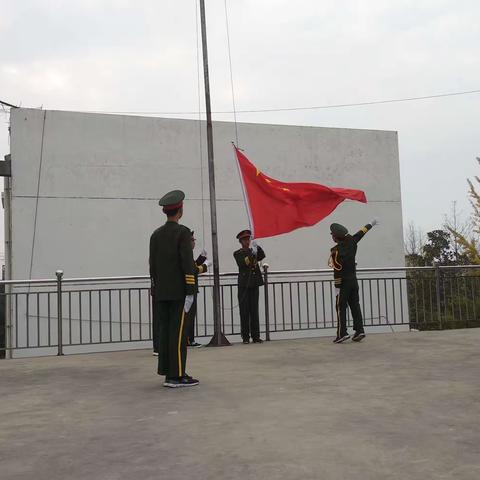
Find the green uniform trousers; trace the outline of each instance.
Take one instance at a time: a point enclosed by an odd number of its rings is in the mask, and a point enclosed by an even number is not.
[[[184,300],[173,300],[169,301],[155,301],[155,306],[153,310],[156,327],[155,332],[158,348],[158,374],[171,378],[181,377],[185,375],[185,367],[187,354],[185,329],[186,325],[186,315],[184,309]]]
[[[260,338],[259,315],[259,287],[257,286],[250,288],[245,288],[238,286],[238,297],[240,314],[241,328],[241,336],[244,341],[249,341],[250,335],[254,341],[258,341]]]
[[[339,292],[336,298],[337,330],[337,336],[340,337],[347,335],[347,307],[350,307],[351,312],[353,319],[353,327],[356,333],[363,333],[364,331],[362,314],[359,301],[359,286],[356,278],[352,278],[348,279],[342,278],[342,281]]]

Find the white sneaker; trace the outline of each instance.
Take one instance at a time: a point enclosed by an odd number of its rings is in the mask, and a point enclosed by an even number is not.
[[[155,352],[155,350],[152,354],[153,356],[157,356],[158,358],[158,352]]]

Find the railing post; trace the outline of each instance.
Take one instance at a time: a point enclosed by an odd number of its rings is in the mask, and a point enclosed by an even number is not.
[[[268,271],[269,265],[265,263],[264,265],[263,263],[264,283],[265,308],[265,326],[266,330],[265,337],[266,341],[270,341],[270,336],[269,313],[269,304],[268,281]]]
[[[439,327],[440,331],[442,328],[442,324],[441,305],[440,284],[440,275],[441,275],[439,262],[434,262],[435,271],[436,291],[436,296],[437,312]]]
[[[57,325],[58,347],[58,351],[57,356],[63,355],[63,323],[62,300],[62,286],[63,270],[58,270],[54,273],[56,273],[57,283]]]

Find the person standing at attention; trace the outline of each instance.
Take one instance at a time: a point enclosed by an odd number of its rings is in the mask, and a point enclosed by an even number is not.
[[[190,309],[194,300],[196,268],[193,257],[190,229],[179,224],[183,211],[184,191],[174,190],[163,196],[159,202],[167,218],[166,223],[154,231],[150,239],[149,261],[152,290],[152,297],[155,304],[153,308],[156,340],[158,351],[158,375],[165,375],[164,386],[172,388],[194,386],[199,384],[198,380],[187,375],[185,368],[187,354],[185,328],[185,316]]]
[[[236,235],[242,247],[233,254],[239,270],[238,279],[238,297],[240,313],[241,327],[241,335],[244,344],[249,344],[251,335],[253,343],[264,343],[260,336],[258,304],[259,298],[259,287],[264,284],[263,279],[258,263],[266,257],[262,248],[257,245],[255,241],[251,241],[251,230],[243,230]]]

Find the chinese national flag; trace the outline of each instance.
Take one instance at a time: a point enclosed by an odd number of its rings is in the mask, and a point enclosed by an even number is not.
[[[257,238],[262,238],[274,236],[292,231],[301,227],[312,226],[327,216],[342,202],[346,199],[367,203],[365,193],[360,190],[330,187],[313,183],[287,183],[273,179],[258,170],[238,148],[234,146],[237,159],[252,230],[252,237]]]

